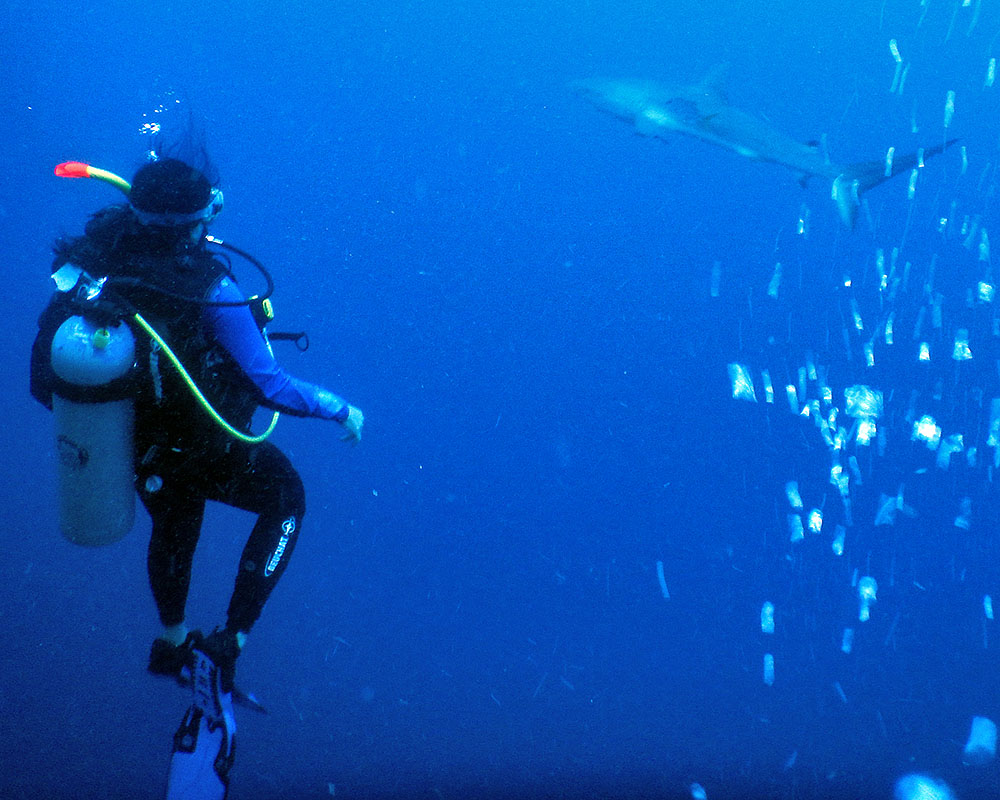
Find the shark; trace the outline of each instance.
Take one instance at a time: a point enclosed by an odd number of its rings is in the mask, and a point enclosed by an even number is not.
[[[925,160],[942,152],[959,139],[952,139],[913,153],[872,161],[842,165],[832,164],[817,141],[801,142],[779,131],[768,122],[729,104],[725,88],[727,65],[720,65],[694,85],[670,86],[644,80],[589,79],[572,81],[571,88],[599,108],[633,125],[638,134],[667,140],[679,134],[718,146],[748,159],[781,165],[796,173],[803,187],[813,176],[830,181],[832,199],[845,226],[853,230],[863,193],[897,175],[923,166]]]

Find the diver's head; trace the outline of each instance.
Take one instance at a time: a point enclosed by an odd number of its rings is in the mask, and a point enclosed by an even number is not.
[[[207,225],[222,211],[223,195],[201,171],[178,159],[172,158],[162,158],[148,163],[139,169],[132,182],[129,197],[129,204],[140,224],[162,232],[173,231],[179,235],[186,234],[200,237],[203,225]]]

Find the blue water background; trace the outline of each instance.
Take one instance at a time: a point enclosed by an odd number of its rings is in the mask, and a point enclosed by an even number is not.
[[[123,543],[95,552],[68,544],[57,532],[51,417],[27,396],[27,357],[37,314],[47,298],[51,240],[81,231],[87,214],[118,198],[108,185],[53,178],[53,165],[74,158],[131,176],[149,145],[144,123],[176,131],[192,114],[206,133],[227,200],[214,232],[251,251],[275,272],[277,328],[309,329],[309,352],[280,351],[290,372],[339,392],[366,411],[365,441],[349,450],[329,423],[284,419],[273,437],[302,471],[310,508],[293,562],[247,643],[238,677],[271,707],[267,717],[241,712],[231,798],[604,796],[686,796],[693,780],[717,797],[890,797],[893,779],[915,769],[940,774],[967,798],[997,789],[997,767],[962,768],[961,749],[973,714],[998,718],[996,647],[980,601],[997,583],[994,496],[981,479],[976,509],[983,521],[964,537],[946,523],[960,490],[942,476],[926,497],[942,499],[903,536],[860,533],[839,560],[830,552],[831,526],[794,549],[787,539],[785,481],[800,480],[809,505],[837,506],[827,452],[814,427],[777,408],[732,400],[726,364],[760,366],[781,352],[791,376],[812,348],[845,385],[869,379],[836,348],[847,320],[835,292],[842,270],[871,271],[877,249],[898,247],[921,271],[946,244],[936,228],[951,205],[996,224],[997,93],[982,86],[1000,24],[996,8],[952,2],[587,3],[68,3],[7,1],[0,25],[0,239],[7,289],[0,439],[4,453],[0,673],[0,796],[11,798],[161,797],[172,735],[186,705],[183,691],[145,675],[145,659],[158,626],[145,575],[146,516]],[[841,229],[821,179],[802,189],[790,172],[687,139],[645,139],[571,93],[569,80],[602,75],[694,82],[719,62],[730,62],[729,100],[802,141],[825,136],[835,162],[865,161],[942,142],[945,93],[957,92],[952,130],[969,149],[966,175],[956,148],[928,163],[913,201],[902,176],[875,190],[855,234]],[[249,516],[212,507],[195,566],[188,621],[205,629],[221,623]],[[870,625],[857,626],[853,570],[877,576],[881,589]],[[903,95],[891,94],[893,36],[911,67]],[[777,604],[778,633],[765,641],[758,624],[762,601]],[[953,237],[939,268],[978,257]],[[897,555],[923,583],[890,585]],[[785,287],[769,306],[764,292],[779,260]],[[870,524],[878,497],[859,494],[855,514]],[[776,654],[776,685],[761,682],[763,652]],[[887,372],[881,388],[909,392],[906,375]],[[841,631],[858,627],[853,654],[840,653]],[[997,375],[988,362],[978,379],[989,398]],[[672,598],[663,600],[654,566],[661,559]],[[713,262],[722,267],[720,297],[708,293]],[[795,232],[808,209],[808,236]]]

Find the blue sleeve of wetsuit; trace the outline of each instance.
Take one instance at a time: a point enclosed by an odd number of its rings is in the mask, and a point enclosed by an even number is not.
[[[288,375],[275,359],[267,346],[248,306],[205,306],[203,321],[207,335],[225,349],[260,392],[261,404],[284,413],[345,421],[349,408],[343,398],[316,385]],[[245,298],[231,280],[223,278],[209,298],[213,301],[237,302]]]

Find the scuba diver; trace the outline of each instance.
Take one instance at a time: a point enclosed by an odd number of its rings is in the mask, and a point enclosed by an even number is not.
[[[132,325],[135,345],[127,381],[134,412],[134,443],[128,473],[153,523],[146,566],[163,631],[152,642],[147,671],[194,685],[196,700],[176,736],[171,782],[197,781],[197,766],[179,764],[176,754],[196,751],[199,732],[216,736],[208,761],[216,774],[215,793],[175,792],[175,796],[224,797],[232,758],[232,702],[236,662],[246,638],[286,568],[298,538],[305,509],[304,485],[288,458],[273,444],[250,434],[251,419],[260,405],[277,412],[335,421],[343,428],[342,440],[357,444],[362,434],[363,412],[332,392],[288,375],[274,359],[264,327],[271,314],[267,298],[247,298],[238,287],[226,253],[212,248],[207,229],[222,209],[223,197],[205,152],[194,158],[163,157],[141,166],[130,185],[115,175],[71,161],[68,165],[90,169],[69,177],[101,177],[126,192],[128,202],[103,208],[91,217],[82,236],[55,242],[54,279],[69,264],[88,285],[92,308],[79,311],[79,291],[57,291],[40,318],[31,363],[31,394],[51,410],[61,395],[73,396],[53,364],[59,327],[75,313],[99,322],[140,320],[150,331]],[[187,628],[185,612],[192,562],[208,499],[257,514],[240,560],[225,624],[207,635]],[[61,462],[68,437],[58,436]],[[258,262],[235,248],[230,248],[260,267]]]

